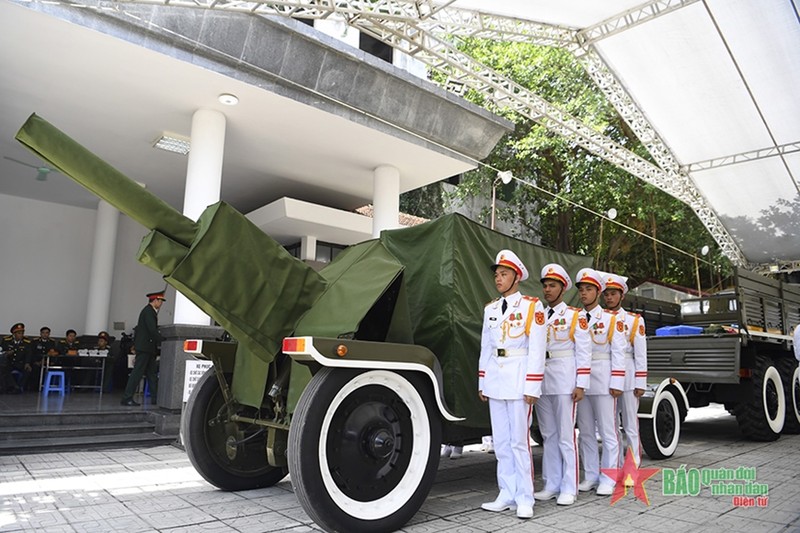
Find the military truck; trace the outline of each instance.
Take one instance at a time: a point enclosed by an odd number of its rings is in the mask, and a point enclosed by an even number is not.
[[[800,287],[768,278],[738,267],[733,275],[733,288],[714,295],[688,299],[676,304],[632,297],[625,306],[643,314],[648,328],[648,380],[653,381],[640,405],[640,431],[643,448],[651,458],[671,457],[677,447],[681,425],[689,408],[708,406],[711,402],[723,404],[736,418],[742,434],[754,440],[767,441],[777,440],[782,433],[797,434],[800,430],[800,372],[793,351],[791,333],[800,321]],[[643,412],[654,413],[648,421]]]

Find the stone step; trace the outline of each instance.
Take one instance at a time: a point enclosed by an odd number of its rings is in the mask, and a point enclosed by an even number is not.
[[[60,436],[79,437],[107,435],[153,433],[155,424],[151,421],[132,422],[108,424],[84,424],[48,426],[0,426],[0,441],[15,441],[42,438],[55,438]]]
[[[176,439],[174,436],[164,436],[152,433],[99,435],[74,437],[66,436],[58,436],[10,441],[0,441],[0,455],[6,455],[40,453],[69,450],[107,449],[133,447],[137,448],[175,443]]]
[[[152,417],[149,412],[141,410],[119,409],[120,410],[97,411],[84,411],[49,413],[12,413],[0,414],[0,428],[14,427],[69,426],[92,424],[103,425],[108,425],[149,421]]]

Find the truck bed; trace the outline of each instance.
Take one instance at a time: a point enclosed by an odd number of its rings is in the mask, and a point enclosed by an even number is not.
[[[740,378],[739,373],[742,339],[739,334],[722,335],[653,336],[648,338],[648,378],[674,378],[683,383],[697,382],[710,383],[739,383]]]

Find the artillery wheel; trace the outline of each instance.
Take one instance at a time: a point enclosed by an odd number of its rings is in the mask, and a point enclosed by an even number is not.
[[[778,368],[783,384],[787,407],[786,412],[784,425],[782,431],[783,434],[796,434],[800,433],[800,368],[796,359],[789,357],[783,357],[777,361]]]
[[[749,401],[741,402],[736,409],[736,417],[741,431],[746,437],[758,441],[773,441],[779,438],[784,425],[786,408],[784,390],[780,374],[767,356],[756,356],[756,367],[752,374],[753,394]]]
[[[256,435],[258,428],[250,427],[245,431],[238,424],[226,421],[227,415],[218,379],[214,371],[210,370],[203,375],[196,385],[189,399],[184,417],[182,431],[187,454],[192,464],[205,480],[223,490],[237,491],[272,486],[285,477],[287,473],[286,468],[269,466],[266,454],[266,432]],[[226,375],[226,379],[230,380],[230,375]]]
[[[436,405],[430,386],[421,374],[373,370],[369,371],[325,368],[315,375],[304,391],[295,411],[289,434],[289,468],[295,492],[305,512],[324,530],[375,533],[399,529],[418,511],[431,487],[440,461],[441,425],[437,411],[428,411],[428,407]]]
[[[645,453],[652,459],[666,459],[673,455],[678,445],[680,436],[681,412],[674,394],[670,388],[666,388],[661,393],[656,401],[652,418],[641,417],[639,421],[640,441]]]

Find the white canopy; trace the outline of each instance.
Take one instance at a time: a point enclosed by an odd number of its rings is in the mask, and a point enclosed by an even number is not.
[[[783,0],[683,0],[643,2],[627,0],[545,0],[534,2],[521,0],[456,0],[447,9],[468,9],[576,30],[582,48],[596,51],[660,138],[689,182],[702,196],[749,263],[800,263],[800,97],[800,28],[797,3]]]

